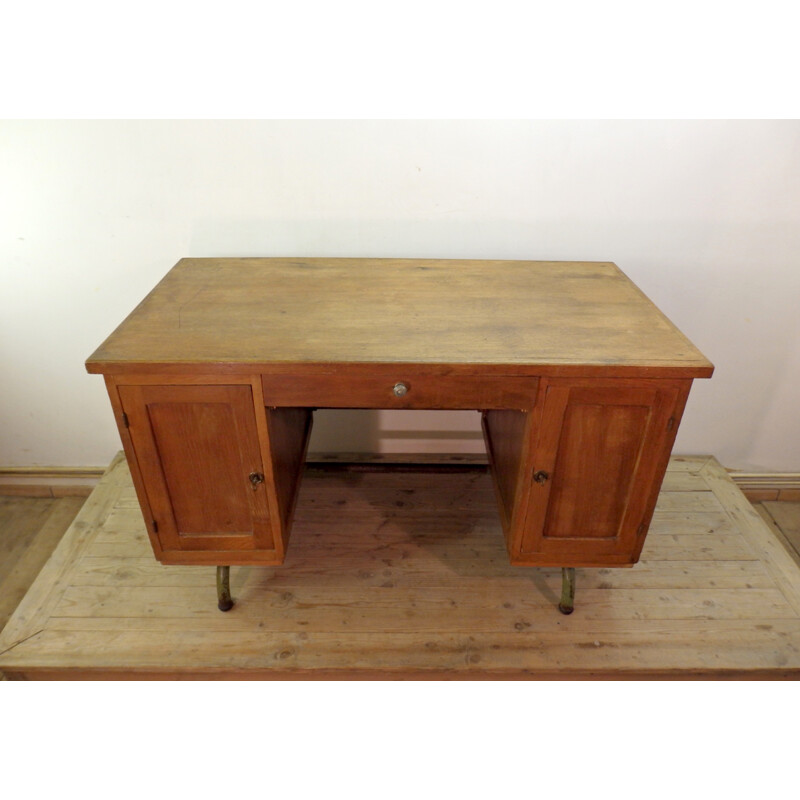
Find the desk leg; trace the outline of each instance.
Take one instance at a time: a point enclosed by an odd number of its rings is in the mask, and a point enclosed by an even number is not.
[[[562,570],[562,591],[561,600],[558,606],[560,612],[566,615],[571,614],[574,609],[575,583],[575,568],[570,568],[564,567]]]
[[[230,566],[218,566],[216,573],[218,601],[218,607],[220,611],[227,611],[231,609],[233,605],[230,590]]]

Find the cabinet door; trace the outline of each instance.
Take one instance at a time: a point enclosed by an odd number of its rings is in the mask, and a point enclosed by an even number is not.
[[[532,455],[531,484],[520,555],[523,561],[584,566],[618,563],[634,563],[638,558],[659,491],[690,382],[606,380],[575,382],[555,380],[548,382]]]
[[[252,392],[250,385],[225,386],[195,385],[122,385],[118,387],[122,407],[128,419],[130,437],[153,519],[151,523],[163,551],[190,550],[221,551],[272,550],[274,546],[264,481],[252,483],[249,475],[263,476],[264,468],[258,440]]]

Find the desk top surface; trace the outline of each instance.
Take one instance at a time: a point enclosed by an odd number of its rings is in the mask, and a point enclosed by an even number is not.
[[[603,262],[566,262],[378,259],[257,258],[185,258],[176,265],[86,362],[89,372],[127,371],[139,365],[181,365],[196,368],[210,365],[378,363],[509,366],[514,368],[582,366],[643,369],[688,377],[708,377],[714,367],[614,264]]]

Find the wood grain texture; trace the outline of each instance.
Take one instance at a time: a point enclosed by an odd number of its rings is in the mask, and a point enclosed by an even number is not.
[[[92,541],[119,499],[122,487],[130,485],[130,476],[122,452],[114,459],[97,487],[83,505],[80,511],[7,624],[0,634],[0,653],[24,639],[30,638],[42,629],[54,605],[60,598],[70,579],[71,567]]]
[[[230,571],[233,594],[240,601],[227,615],[216,611],[212,568],[161,566],[153,559],[124,462],[117,462],[94,493],[0,638],[0,667],[12,678],[424,679],[797,678],[800,674],[800,569],[770,538],[771,534],[715,461],[704,458],[674,460],[655,512],[641,562],[631,569],[578,570],[577,606],[570,618],[557,613],[560,570],[509,567],[489,477],[485,472],[450,474],[307,472],[299,494],[292,543],[283,568],[237,566]]]
[[[531,415],[522,411],[506,410],[488,410],[482,416],[482,424],[487,452],[496,489],[500,513],[507,541],[511,543],[514,533],[514,515],[515,509],[520,509],[524,518],[525,509],[523,495],[527,496],[525,469],[527,463],[531,436],[529,429],[531,422]],[[517,496],[522,497],[518,503]]]
[[[0,583],[8,576],[40,531],[48,516],[57,504],[54,500],[25,497],[0,497],[0,561]]]
[[[274,478],[284,551],[288,543],[293,513],[301,482],[305,464],[305,458],[313,421],[312,412],[306,408],[272,408],[267,410],[267,422],[269,431],[270,453]]]
[[[263,475],[264,465],[258,440],[251,386],[200,385],[166,386],[119,385],[118,390],[134,452],[142,472],[146,504],[153,516],[153,531],[158,539],[160,554],[170,553],[174,559],[182,550],[219,551],[274,550],[274,542]],[[249,478],[250,474],[261,474],[262,482],[252,487]]]
[[[782,591],[795,610],[800,614],[800,583],[797,579],[797,566],[792,557],[778,540],[774,537],[757,512],[717,462],[706,463],[700,474],[718,498],[726,513],[742,533],[751,549],[767,566],[776,584]]]
[[[89,372],[118,373],[145,364],[190,371],[214,364],[236,371],[263,372],[267,365],[305,365],[312,367],[359,363],[444,365],[454,372],[473,365],[515,366],[520,373],[533,366],[538,374],[556,374],[559,370],[616,369],[618,374],[650,372],[660,376],[709,377],[714,367],[613,263],[578,262],[405,260],[401,259],[207,258],[181,260],[86,362]]]
[[[534,475],[529,497],[527,517],[515,532],[510,552],[513,563],[589,566],[636,563],[658,498],[658,493],[689,389],[690,381],[576,380],[546,379],[541,392],[541,423],[535,426],[529,469]]]
[[[332,372],[312,374],[272,373],[263,376],[264,398],[267,405],[286,406],[311,406],[332,408],[443,409],[531,409],[536,401],[538,378],[493,374],[476,379],[474,375],[452,374],[452,368],[439,368],[399,365],[372,365],[368,369],[351,367]],[[393,390],[401,382],[407,391],[398,397]]]
[[[88,371],[104,373],[155,555],[164,563],[273,564],[284,558],[312,408],[330,407],[475,409],[498,413],[484,421],[498,493],[510,555],[514,563],[581,566],[633,564],[639,555],[692,377],[709,376],[714,368],[615,265],[609,263],[339,259],[217,259],[182,259],[87,362]],[[251,495],[241,480],[243,462],[252,463],[265,482]],[[514,431],[503,430],[504,413],[520,411],[527,415]],[[544,487],[531,488],[533,471],[554,476]],[[661,428],[667,412],[670,416],[670,436]]]
[[[16,499],[0,498],[0,591],[0,631],[5,624],[32,584],[84,502],[83,498],[70,496],[55,500],[22,498]]]

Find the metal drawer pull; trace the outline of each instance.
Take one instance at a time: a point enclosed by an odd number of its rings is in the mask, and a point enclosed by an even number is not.
[[[408,388],[406,384],[399,382],[394,385],[393,390],[394,395],[398,397],[402,397],[408,392]]]
[[[540,484],[544,484],[550,477],[548,472],[541,470],[535,472],[533,477],[534,481]]]
[[[253,490],[257,489],[258,485],[264,481],[264,474],[256,472],[253,472],[249,474],[249,479],[252,486]]]

